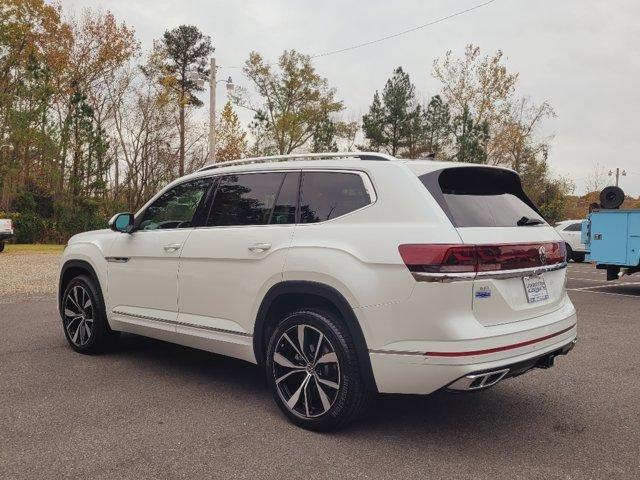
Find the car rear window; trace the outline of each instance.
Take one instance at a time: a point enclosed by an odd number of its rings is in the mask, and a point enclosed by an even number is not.
[[[511,171],[485,167],[456,167],[425,174],[418,177],[431,193],[456,227],[515,227],[523,217],[535,221],[545,221],[536,207],[526,195],[522,189],[518,175]]]

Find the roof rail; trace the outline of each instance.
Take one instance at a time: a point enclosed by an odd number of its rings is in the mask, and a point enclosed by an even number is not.
[[[198,172],[229,166],[254,164],[259,163],[281,162],[300,159],[303,160],[320,160],[338,158],[356,158],[362,160],[386,161],[395,160],[392,156],[375,152],[330,152],[326,153],[296,153],[285,155],[258,157],[248,158],[232,161],[228,161],[205,165],[198,170]]]

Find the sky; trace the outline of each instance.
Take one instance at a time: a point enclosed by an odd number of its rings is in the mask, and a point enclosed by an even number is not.
[[[433,61],[449,50],[462,57],[465,45],[473,42],[487,55],[501,49],[504,53],[508,70],[519,73],[518,93],[537,103],[547,100],[555,110],[556,118],[545,121],[541,135],[550,138],[551,148],[549,162],[554,174],[567,176],[576,184],[576,193],[583,193],[595,169],[606,172],[617,167],[628,172],[619,182],[627,194],[640,195],[640,124],[638,113],[640,106],[640,2],[633,0],[599,1],[591,0],[496,0],[489,5],[424,29],[377,44],[313,60],[318,72],[327,78],[347,107],[344,119],[359,119],[367,110],[376,89],[381,90],[394,69],[399,66],[409,73],[420,97],[425,99],[438,92],[439,84],[431,75]],[[237,0],[233,1],[201,0],[61,0],[64,11],[78,14],[85,8],[108,10],[134,28],[143,46],[147,48],[166,30],[182,24],[195,25],[212,38],[221,78],[231,76],[235,84],[250,87],[239,68],[252,50],[258,51],[269,61],[275,61],[284,49],[294,49],[311,55],[354,45],[411,28],[482,3],[487,0],[360,0]],[[226,101],[224,88],[218,88],[217,101],[220,106]]]

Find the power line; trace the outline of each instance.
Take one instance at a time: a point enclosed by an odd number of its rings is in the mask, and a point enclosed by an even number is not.
[[[318,54],[311,55],[312,58],[324,57],[345,52],[378,43],[404,35],[445,21],[483,7],[495,2],[497,0],[490,0],[474,6],[451,14],[412,28],[376,39],[351,46]]]
[[[336,50],[329,51],[317,54],[311,55],[310,58],[319,58],[346,52],[349,51],[378,43],[405,35],[428,27],[445,21],[458,16],[465,14],[483,7],[495,2],[496,0],[490,0],[471,7],[428,22],[418,26],[414,27],[376,39]],[[222,68],[236,69],[243,68],[240,66],[226,66]]]

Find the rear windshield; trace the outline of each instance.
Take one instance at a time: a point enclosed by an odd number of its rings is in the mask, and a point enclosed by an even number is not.
[[[456,227],[509,227],[518,226],[519,220],[522,224],[523,217],[533,223],[544,220],[535,206],[522,190],[520,179],[514,172],[486,167],[457,167],[429,173],[418,177],[432,194]]]

